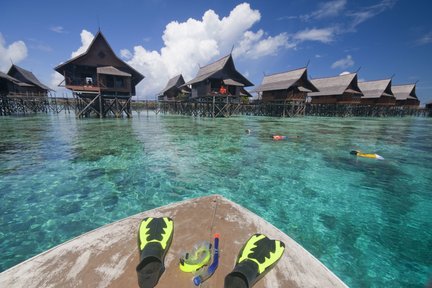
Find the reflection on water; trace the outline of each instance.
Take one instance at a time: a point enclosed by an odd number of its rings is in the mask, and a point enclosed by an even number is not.
[[[432,264],[432,196],[430,190],[432,182],[432,118],[293,118],[235,117],[227,119],[200,119],[176,116],[134,115],[134,119],[95,119],[77,120],[72,116],[59,114],[25,117],[2,117],[0,129],[0,271],[81,233],[130,215],[176,201],[216,193],[221,194],[257,213],[292,237],[318,258],[351,287],[391,287],[421,286],[426,283]],[[382,155],[386,160],[362,159],[348,154],[353,149]],[[287,141],[272,141],[273,134],[289,136]]]

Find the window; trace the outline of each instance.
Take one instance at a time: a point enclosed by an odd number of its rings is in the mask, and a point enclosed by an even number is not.
[[[115,80],[115,87],[118,88],[124,88],[124,79],[119,77],[116,77]]]

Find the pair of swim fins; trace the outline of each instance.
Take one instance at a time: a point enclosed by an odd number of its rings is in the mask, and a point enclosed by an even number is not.
[[[161,276],[165,270],[164,261],[167,252],[171,244],[174,230],[174,223],[172,219],[168,217],[152,218],[154,217],[145,217],[140,224],[138,234],[138,246],[140,254],[140,261],[136,269],[138,277],[138,283],[140,288],[152,288],[156,286]],[[285,248],[284,243],[278,240],[273,240],[262,234],[255,234],[250,237],[241,250],[237,258],[235,267],[232,272],[225,277],[224,288],[250,288],[268,272],[278,261],[283,255]]]

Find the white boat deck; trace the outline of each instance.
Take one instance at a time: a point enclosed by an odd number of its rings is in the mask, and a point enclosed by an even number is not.
[[[156,287],[193,287],[192,274],[182,272],[178,267],[179,256],[182,252],[190,250],[195,243],[204,240],[213,243],[213,233],[220,233],[219,256],[219,266],[213,276],[201,285],[201,287],[223,287],[224,277],[232,270],[239,251],[248,238],[255,233],[264,233],[270,238],[283,241],[286,247],[284,255],[273,269],[253,287],[259,288],[268,287],[276,288],[281,287],[348,287],[320,262],[291,238],[255,214],[219,195],[212,195],[172,204],[138,214],[89,232],[51,249],[0,273],[0,287],[138,287],[135,269],[139,260],[137,244],[137,234],[138,226],[142,218],[149,216],[155,217],[168,216],[174,220],[174,237],[170,248],[165,259],[166,270],[162,275]]]

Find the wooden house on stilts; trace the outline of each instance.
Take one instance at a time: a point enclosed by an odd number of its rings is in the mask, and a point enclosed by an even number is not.
[[[360,104],[362,93],[358,85],[357,74],[355,73],[351,73],[330,77],[311,79],[312,84],[320,91],[316,92],[308,92],[308,101],[310,104],[310,110],[308,114],[312,115],[331,116],[351,116],[356,105]]]
[[[184,85],[185,83],[184,79],[182,75],[183,74],[180,74],[168,80],[167,84],[163,90],[159,93],[158,97],[158,101],[179,101],[184,100],[189,96],[190,92],[190,91],[189,87]]]
[[[33,73],[16,65],[12,65],[7,74],[0,71],[0,115],[7,115],[31,112],[35,113],[38,112],[47,112],[48,95],[51,90],[49,87],[41,83]]]
[[[290,116],[305,115],[305,107],[306,97],[308,92],[318,92],[318,89],[308,80],[307,71],[307,67],[294,70],[264,76],[262,83],[254,91],[259,93],[265,110],[264,114],[272,116]]]
[[[33,85],[23,82],[5,73],[1,72],[0,73],[0,94],[2,97],[10,95],[26,95],[31,94],[33,93],[29,91],[33,86]]]
[[[158,94],[159,110],[165,113],[170,112],[181,114],[191,114],[191,107],[187,101],[190,97],[191,89],[186,85],[182,74],[180,74],[170,79],[164,89]]]
[[[131,106],[130,108],[131,97],[136,94],[135,87],[144,77],[137,71],[117,57],[101,32],[99,31],[93,40],[86,52],[56,67],[55,70],[64,76],[64,86],[72,91],[78,102],[77,117],[89,117],[92,113],[102,118],[110,114],[120,118],[125,113],[127,117],[131,117]]]
[[[215,117],[228,117],[237,112],[241,104],[242,98],[251,95],[243,88],[254,85],[236,70],[233,59],[231,54],[230,54],[212,63],[200,68],[195,78],[184,84],[191,86],[191,94],[189,102],[194,106],[192,110],[195,116]]]
[[[416,84],[408,84],[404,85],[393,85],[391,89],[395,97],[396,101],[395,105],[398,106],[415,108],[419,107],[420,103],[415,92]]]
[[[366,105],[387,106],[391,106],[395,105],[396,100],[393,94],[391,87],[391,79],[383,79],[385,80],[367,81],[358,83],[359,87],[364,95],[361,98],[361,104]]]
[[[28,96],[47,97],[49,92],[51,89],[47,86],[40,82],[34,74],[30,71],[24,69],[16,65],[12,65],[7,74],[17,80],[15,88],[18,90],[12,91],[8,91],[10,92],[22,95],[23,96]]]
[[[362,93],[358,86],[357,75],[356,73],[352,73],[348,74],[340,75],[334,77],[318,78],[310,80],[315,87],[320,91],[316,92],[309,92],[307,96],[311,97],[310,102],[312,104],[360,104]]]
[[[363,95],[361,98],[361,110],[360,114],[364,116],[393,116],[394,111],[395,111],[394,107],[396,100],[393,94],[391,87],[391,79],[386,79],[382,80],[368,81],[358,83]]]

